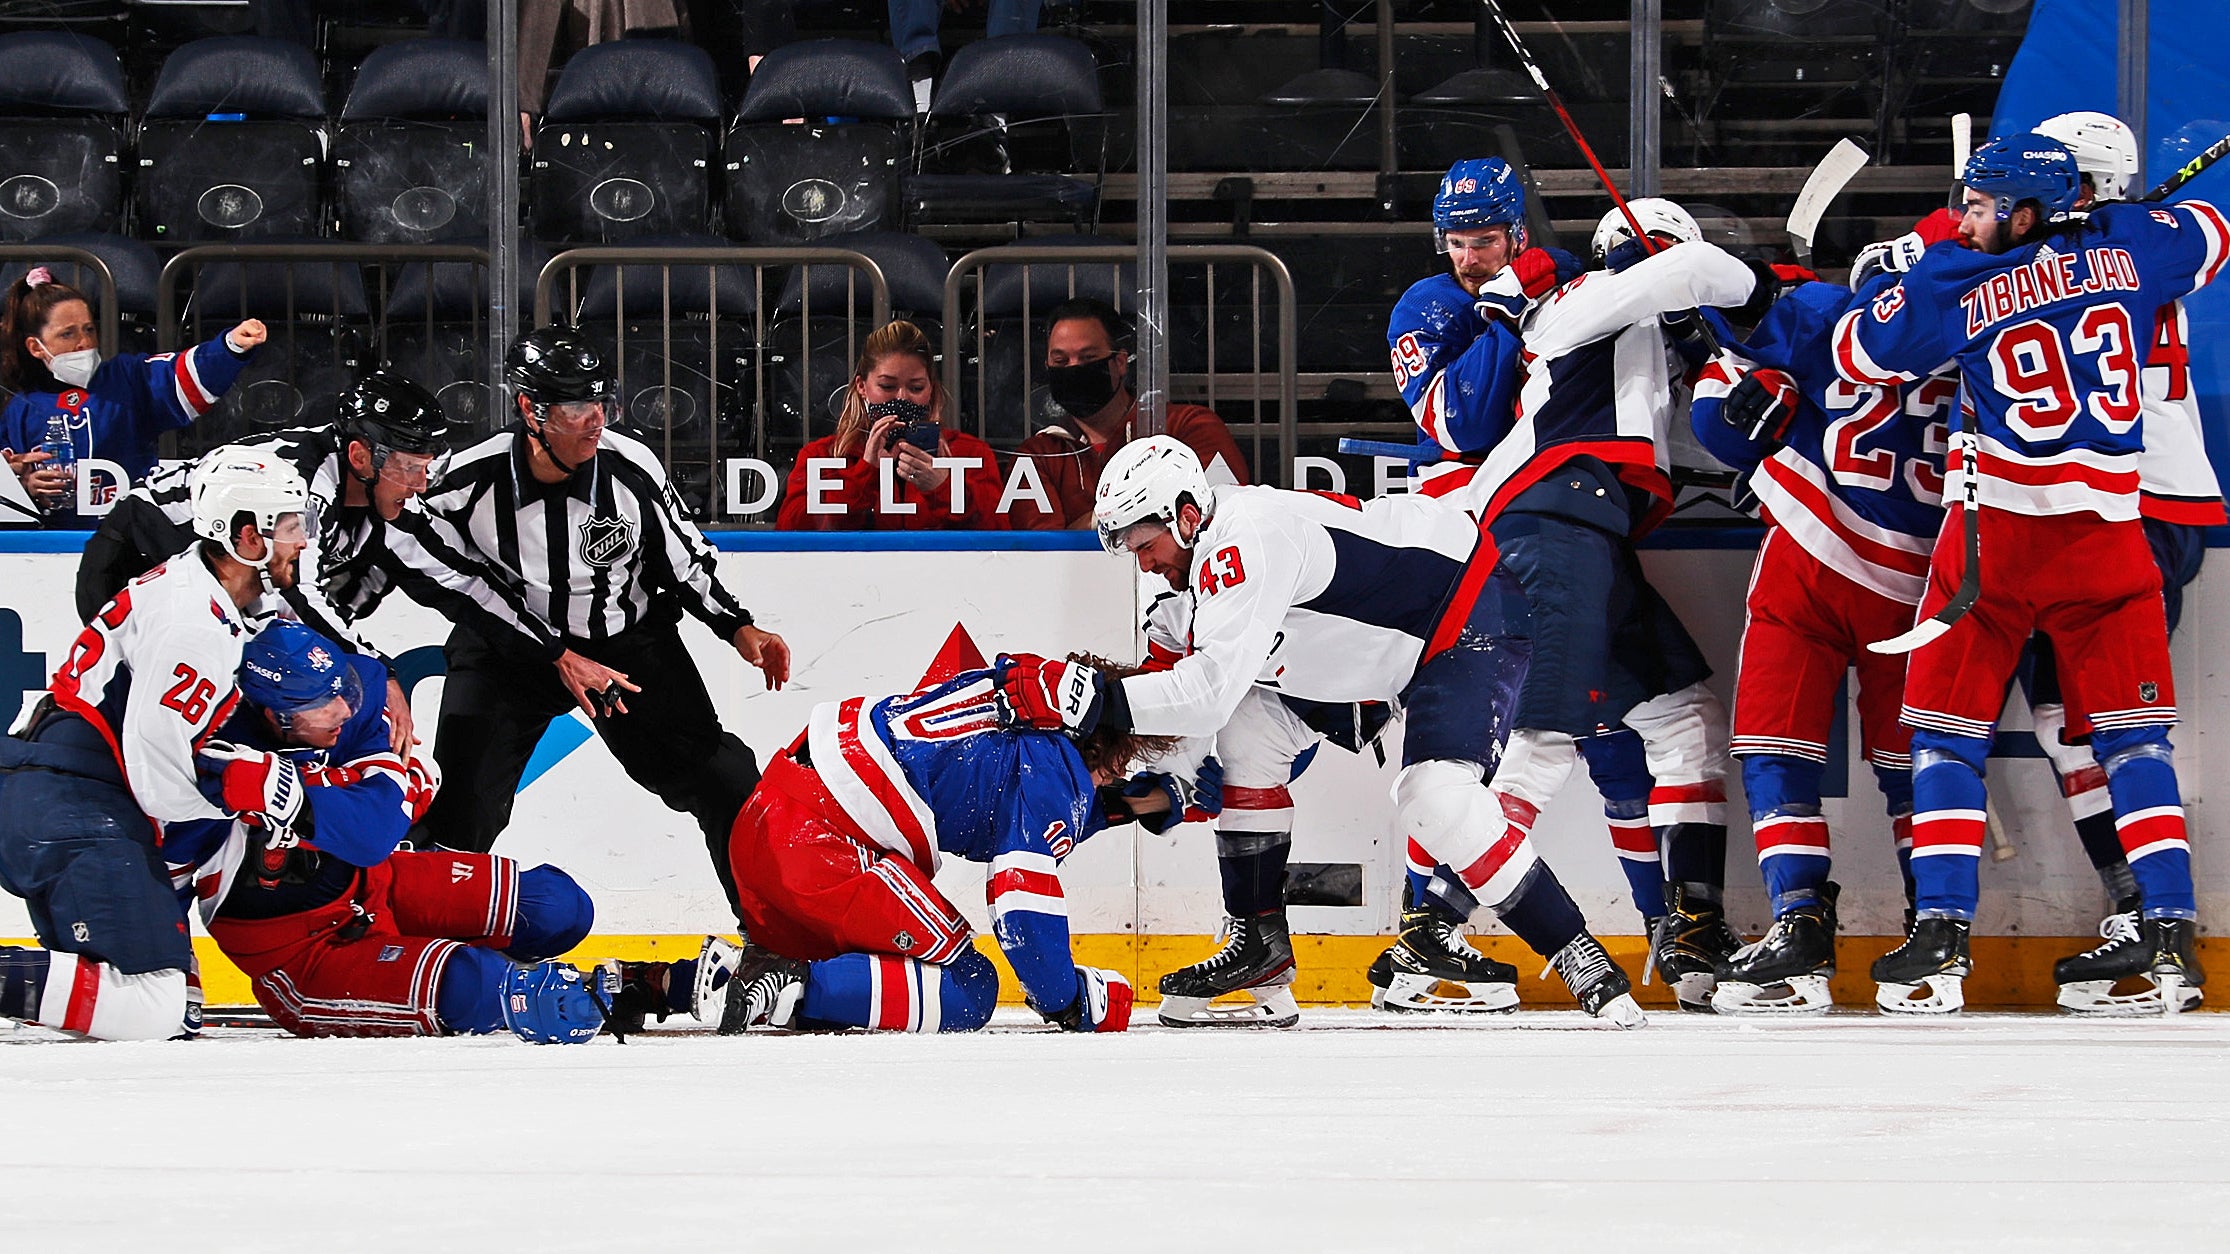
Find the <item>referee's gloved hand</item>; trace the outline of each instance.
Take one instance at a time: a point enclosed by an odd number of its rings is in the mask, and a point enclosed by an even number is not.
[[[304,784],[294,763],[283,756],[213,739],[201,746],[199,756],[213,766],[221,782],[222,804],[228,810],[274,831],[286,831],[300,814],[305,800]]]
[[[995,699],[999,725],[1003,728],[1028,728],[1089,734],[1097,724],[1104,705],[1105,680],[1094,668],[1031,654],[1000,655],[995,667]]]

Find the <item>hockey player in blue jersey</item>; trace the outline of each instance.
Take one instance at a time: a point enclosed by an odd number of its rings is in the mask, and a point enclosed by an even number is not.
[[[1889,386],[1957,362],[1972,411],[1945,494],[1954,504],[1935,550],[1922,615],[1933,618],[1968,578],[1975,580],[1970,609],[1910,655],[1903,720],[1914,728],[1916,922],[1905,943],[1873,966],[1883,1010],[1942,1013],[1962,1006],[1987,800],[1982,772],[2006,686],[2028,634],[2041,629],[2059,657],[2070,736],[2088,735],[2106,775],[2118,834],[2143,897],[2140,933],[2164,1011],[2183,1008],[2201,983],[2188,837],[2167,734],[2176,717],[2160,579],[2140,524],[2141,375],[2159,307],[2216,278],[2230,258],[2230,221],[2208,203],[2114,205],[2072,216],[2079,189],[2077,161],[2062,143],[2040,134],[1994,139],[1968,161],[1962,234],[1970,250],[1931,249],[1898,284],[1838,321],[1832,341],[1839,373],[1854,383]],[[1976,527],[1981,557],[1969,572],[1968,527]]]
[[[1174,742],[1107,730],[1079,737],[1000,726],[995,698],[997,669],[980,666],[974,664],[898,697],[848,699],[815,707],[806,731],[772,761],[733,829],[730,856],[749,942],[728,991],[723,1033],[755,1027],[860,1028],[925,1032],[978,1030],[987,1023],[999,996],[999,975],[973,943],[972,927],[931,881],[947,855],[987,865],[986,897],[996,938],[1033,1008],[1066,1031],[1122,1031],[1128,1027],[1133,991],[1124,975],[1075,963],[1058,866],[1075,845],[1112,821],[1171,808],[1163,789],[1128,796],[1116,783],[1132,759],[1166,751]]]
[[[1776,920],[1766,936],[1719,966],[1712,1006],[1722,1014],[1817,1012],[1831,1007],[1837,886],[1830,880],[1829,829],[1820,804],[1830,731],[1846,672],[1857,666],[1860,745],[1887,802],[1902,866],[1909,858],[1912,804],[1911,731],[1900,723],[1905,660],[1865,648],[1908,627],[1925,585],[1929,550],[1941,525],[1945,420],[1958,383],[1950,373],[1904,384],[1859,386],[1838,377],[1828,342],[1836,321],[1847,309],[1867,304],[1892,282],[1880,276],[1853,293],[1837,284],[1807,283],[1782,296],[1743,345],[1711,361],[1698,380],[1691,419],[1698,441],[1720,461],[1746,475],[1769,526],[1750,584],[1734,711],[1733,754],[1740,760],[1759,861]]]

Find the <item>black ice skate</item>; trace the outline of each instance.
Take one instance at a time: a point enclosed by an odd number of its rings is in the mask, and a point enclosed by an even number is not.
[[[1644,973],[1645,984],[1654,970],[1673,988],[1680,1010],[1710,1014],[1717,967],[1742,947],[1743,941],[1725,922],[1722,905],[1706,896],[1714,890],[1700,884],[1672,883],[1666,885],[1667,914],[1648,921],[1652,945],[1651,960]]]
[[[2196,1006],[2206,977],[2197,956],[2197,923],[2193,920],[2151,917],[2141,924],[2141,935],[2151,948],[2151,976],[2161,995],[2161,1013],[2170,1014]]]
[[[2159,987],[2153,980],[2153,947],[2143,934],[2140,897],[2130,896],[2116,903],[2116,910],[2100,923],[2101,943],[2090,950],[2057,961],[2053,974],[2058,987],[2057,1004],[2070,1013],[2106,1017],[2152,1015],[2165,1011]],[[2195,1007],[2201,998],[2197,988],[2185,987],[2179,1010]]]
[[[676,963],[606,959],[597,965],[618,985],[607,1019],[607,1030],[622,1037],[641,1031],[651,1015],[662,1025],[671,1012],[671,980]],[[714,984],[722,971],[732,972],[741,949],[722,937],[707,935],[700,946],[691,993],[690,1014],[696,1020],[704,1023]]]
[[[1877,1007],[1885,1013],[1950,1014],[1963,1008],[1963,979],[1971,972],[1970,941],[1971,923],[1962,919],[1925,916],[1918,917],[1908,938],[1902,945],[1873,962],[1870,975],[1878,982]],[[1915,996],[1924,985],[1928,993]]]
[[[1828,981],[1835,974],[1834,939],[1837,927],[1835,908],[1838,886],[1830,882],[1812,899],[1791,907],[1776,919],[1764,937],[1744,947],[1718,966],[1711,1002],[1716,1013],[1734,1015],[1823,1013],[1834,1005]]]
[[[738,1034],[753,1026],[788,1028],[795,1026],[805,987],[807,963],[787,958],[748,942],[738,957],[737,965],[726,986],[723,1012],[717,1030],[722,1035]]]
[[[1623,971],[1592,935],[1583,932],[1552,957],[1551,965],[1588,1014],[1622,1029],[1643,1026],[1647,1019],[1631,995],[1631,985]]]
[[[1244,919],[1226,919],[1220,950],[1204,961],[1167,974],[1158,982],[1162,1000],[1158,1013],[1159,1022],[1170,1027],[1289,1027],[1298,1022],[1298,1010],[1289,987],[1296,976],[1287,921],[1282,909]],[[1236,993],[1251,999],[1245,1003],[1212,1004],[1217,998]]]
[[[1517,1008],[1517,968],[1484,957],[1465,941],[1456,925],[1434,911],[1415,907],[1405,886],[1400,938],[1374,961],[1368,971],[1373,1007],[1393,1011],[1509,1012]]]

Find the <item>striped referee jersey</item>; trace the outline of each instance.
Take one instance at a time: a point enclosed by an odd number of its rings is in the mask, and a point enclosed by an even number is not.
[[[447,523],[425,511],[418,497],[407,501],[400,516],[390,524],[370,508],[344,506],[344,447],[335,427],[289,429],[236,441],[240,445],[264,449],[294,466],[309,488],[305,525],[316,541],[300,558],[297,586],[284,595],[305,624],[357,651],[378,654],[352,626],[371,612],[395,589],[453,621],[469,623],[490,639],[508,639],[537,656],[555,659],[564,647],[558,633],[536,614],[516,581],[480,561]],[[195,461],[163,461],[130,495],[150,501],[177,530],[172,554],[190,547],[193,538],[188,476]]]
[[[607,427],[593,459],[561,484],[541,484],[531,473],[525,427],[517,425],[456,455],[437,488],[424,498],[430,514],[457,530],[480,559],[519,582],[533,611],[569,638],[608,639],[676,608],[688,611],[726,640],[753,620],[721,582],[715,572],[715,552],[691,520],[661,465],[646,446]]]

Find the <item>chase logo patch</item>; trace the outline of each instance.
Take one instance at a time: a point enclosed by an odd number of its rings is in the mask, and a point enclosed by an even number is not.
[[[398,961],[404,953],[403,945],[383,945],[377,956],[377,961],[383,963],[390,963]]]
[[[592,517],[580,526],[579,537],[582,560],[591,566],[608,567],[620,561],[634,548],[636,527],[628,519],[616,517]]]

